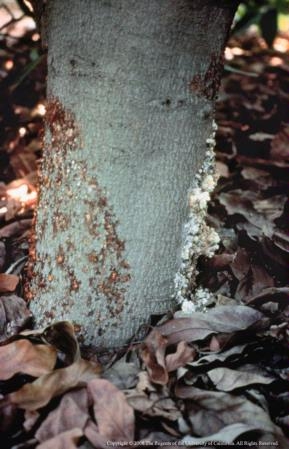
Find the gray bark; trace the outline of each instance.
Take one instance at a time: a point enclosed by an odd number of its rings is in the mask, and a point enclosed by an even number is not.
[[[43,325],[58,319],[71,319],[86,344],[117,346],[124,344],[152,314],[162,313],[174,306],[174,277],[181,262],[182,229],[188,213],[188,192],[205,156],[207,139],[212,135],[213,105],[222,66],[223,47],[233,15],[232,7],[224,7],[222,1],[194,0],[66,0],[50,0],[47,11],[48,75],[47,132],[43,159],[40,197],[36,221],[36,247],[30,261],[33,270],[28,296],[38,324]]]

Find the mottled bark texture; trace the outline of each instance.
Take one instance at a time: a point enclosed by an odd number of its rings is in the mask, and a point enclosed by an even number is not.
[[[51,0],[47,6],[48,78],[47,129],[42,168],[40,199],[37,213],[35,258],[31,260],[34,272],[30,287],[31,308],[39,325],[62,319],[72,320],[86,344],[103,345],[109,347],[122,345],[154,314],[165,312],[174,306],[174,277],[179,267],[183,224],[187,220],[188,192],[205,156],[206,141],[212,134],[213,103],[218,87],[222,64],[222,52],[233,14],[230,2],[202,0]]]

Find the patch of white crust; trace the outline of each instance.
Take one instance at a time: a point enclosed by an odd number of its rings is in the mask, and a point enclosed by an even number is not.
[[[203,311],[208,305],[212,303],[213,296],[211,292],[195,285],[196,277],[198,273],[196,269],[197,259],[201,256],[212,257],[219,247],[220,238],[216,231],[206,223],[207,207],[210,200],[210,196],[216,185],[218,176],[217,178],[215,167],[215,156],[214,152],[215,142],[215,134],[217,127],[214,121],[212,137],[206,140],[207,148],[206,155],[202,166],[195,178],[194,183],[189,193],[189,218],[184,227],[184,233],[180,268],[175,277],[175,294],[177,302],[181,305],[182,311],[189,313],[196,311]]]

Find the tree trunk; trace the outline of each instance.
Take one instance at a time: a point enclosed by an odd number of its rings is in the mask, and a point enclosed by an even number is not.
[[[109,347],[122,345],[135,334],[141,325],[148,322],[151,315],[165,312],[175,305],[174,278],[181,265],[181,247],[184,240],[183,226],[188,216],[188,195],[196,174],[201,167],[207,150],[206,141],[212,137],[213,105],[221,74],[223,49],[234,11],[221,0],[68,0],[50,0],[47,9],[48,80],[47,128],[42,167],[40,196],[36,220],[36,240],[32,279],[28,296],[38,324],[43,325],[57,319],[71,319],[86,344],[103,345]]]

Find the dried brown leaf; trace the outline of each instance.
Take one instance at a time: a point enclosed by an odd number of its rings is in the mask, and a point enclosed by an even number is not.
[[[254,204],[260,199],[259,194],[248,190],[237,189],[226,192],[221,193],[218,198],[220,202],[226,209],[228,215],[232,215],[239,214],[243,216],[247,221],[250,225],[258,229],[260,235],[265,235],[271,238],[274,232],[275,228],[274,223],[267,218],[266,213],[262,214],[254,208]],[[275,214],[276,217],[282,215],[284,203],[281,207],[278,208],[278,213]]]
[[[62,433],[38,445],[37,444],[37,449],[77,449],[78,443],[83,434],[82,430],[78,428],[75,428],[68,431]]]
[[[236,396],[228,393],[202,390],[198,388],[177,385],[175,391],[176,396],[185,400],[192,399],[192,401],[187,402],[187,413],[194,433],[201,436],[208,436],[222,430],[225,426],[237,423],[247,424],[251,426],[253,422],[255,428],[267,434],[271,434],[275,440],[282,441],[284,438],[281,431],[271,420],[268,412],[247,399],[243,396]]]
[[[75,428],[80,428],[83,432],[87,423],[90,419],[88,407],[88,399],[87,390],[84,388],[66,393],[62,398],[57,408],[51,412],[49,414],[46,419],[42,422],[35,435],[38,441],[43,442],[60,434]]]
[[[37,377],[41,376],[49,372],[54,368],[56,361],[56,350],[52,346],[42,345],[35,345],[27,340],[18,340],[0,347],[0,358],[1,362],[0,367],[0,379],[5,380],[10,378],[17,373],[22,373]]]
[[[9,238],[14,237],[18,235],[31,228],[32,224],[32,219],[25,219],[21,220],[15,221],[5,226],[0,229],[0,238]]]
[[[42,376],[33,382],[25,385],[17,391],[10,394],[9,397],[11,402],[26,410],[36,410],[46,405],[53,397],[58,396],[75,387],[82,386],[99,375],[99,366],[87,361],[81,359],[66,368],[58,369],[52,372]]]
[[[140,392],[155,392],[157,388],[156,386],[151,383],[149,376],[147,372],[148,371],[140,371],[138,375],[138,382],[136,388],[137,391]]]
[[[225,192],[221,192],[218,198],[220,202],[226,209],[228,215],[240,214],[246,217],[248,214],[254,212],[253,207],[253,203],[259,198],[259,194],[255,192],[248,191],[248,190],[235,189]]]
[[[168,339],[168,344],[174,344],[183,340],[189,342],[205,339],[207,337],[212,334],[221,333],[228,333],[235,332],[246,329],[263,318],[263,314],[249,307],[239,305],[241,306],[219,306],[210,310],[206,313],[196,312],[193,313],[191,318],[176,318],[158,327],[158,332],[167,337]]]
[[[256,373],[241,371],[234,370],[227,368],[215,368],[215,369],[208,371],[207,374],[218,390],[225,391],[232,391],[239,388],[242,388],[258,384],[267,385],[275,381],[277,379],[266,377]]]
[[[279,306],[283,308],[287,306],[288,305],[289,287],[271,287],[273,288],[268,288],[263,290],[259,293],[247,299],[247,303],[255,306],[259,308],[264,304],[268,303],[269,302],[276,302]]]
[[[153,382],[158,384],[165,385],[168,381],[168,372],[166,367],[165,358],[165,353],[167,345],[167,340],[159,331],[159,329],[154,329],[148,336],[145,340],[141,352],[141,357],[145,364],[148,371],[150,377]]]
[[[195,358],[196,354],[196,350],[188,345],[186,342],[182,341],[178,343],[177,348],[175,353],[169,354],[166,356],[165,361],[166,367],[168,372],[174,371],[175,370],[185,365],[189,362],[190,362]]]
[[[289,253],[289,237],[287,233],[280,230],[279,230],[274,233],[273,238],[275,246],[280,249],[286,253]],[[286,256],[287,262],[288,264],[288,255],[286,254]]]
[[[256,294],[263,290],[267,288],[274,287],[274,281],[265,268],[260,265],[254,264],[253,263],[251,267],[252,273],[253,283],[252,294]]]
[[[66,362],[69,364],[77,361],[80,357],[80,351],[78,342],[75,335],[74,330],[73,324],[67,321],[60,321],[46,327],[41,335],[42,339],[50,344],[54,346],[60,351],[65,354],[66,358]]]
[[[26,410],[24,414],[25,422],[24,420],[23,426],[26,432],[29,432],[34,426],[40,417],[40,413],[37,411],[30,411]]]
[[[274,180],[271,175],[268,171],[258,169],[253,167],[249,167],[245,166],[246,167],[243,167],[241,172],[244,179],[251,181],[259,186],[264,189],[270,187],[274,184]]]
[[[106,438],[99,434],[98,428],[94,423],[94,422],[90,420],[87,424],[85,428],[84,433],[89,442],[96,448],[99,449],[107,449],[108,444],[107,443],[107,438]],[[115,448],[119,447],[118,445],[114,445]],[[122,447],[126,447],[124,446],[122,445]]]
[[[19,281],[19,277],[15,275],[12,274],[0,273],[0,293],[10,293],[14,291]]]
[[[173,399],[168,397],[162,392],[152,392],[147,394],[143,391],[135,390],[128,390],[126,393],[126,397],[128,402],[133,408],[135,410],[139,412],[144,416],[156,418],[163,418],[171,421],[175,421],[181,417],[182,415],[179,409]]]
[[[250,268],[247,276],[240,280],[239,284],[235,293],[235,297],[238,299],[244,300],[252,295],[258,294],[258,293],[266,288],[274,286],[274,281],[272,277],[268,273],[265,268],[261,267],[260,265],[252,264]]]
[[[234,259],[234,254],[226,253],[221,253],[223,254],[218,254],[207,260],[206,263],[207,265],[217,271],[221,271],[225,269],[229,266],[228,265],[232,263]]]
[[[272,239],[266,238],[262,238],[260,242],[260,252],[262,255],[262,257],[266,259],[267,263],[274,267],[277,277],[279,274],[279,272],[284,272],[287,279],[288,258],[289,246],[289,242],[285,239],[277,237],[275,232]]]
[[[243,279],[248,273],[250,269],[250,260],[249,256],[247,252],[244,248],[239,248],[233,261],[230,266],[231,269],[234,275],[239,281]]]
[[[209,348],[211,352],[215,352],[220,351],[221,347],[220,348],[220,344],[217,338],[213,335],[210,341]]]
[[[212,363],[219,362],[226,362],[231,363],[234,359],[234,361],[239,359],[243,354],[248,346],[249,345],[237,345],[225,351],[221,352],[214,353],[202,356],[197,360],[193,362],[188,364],[188,366],[197,367],[199,367],[204,366],[204,367],[208,366]]]
[[[31,318],[31,313],[28,309],[26,302],[21,298],[15,295],[11,295],[7,296],[0,296],[0,342],[5,341],[9,337],[19,332],[28,322]]]
[[[287,200],[287,195],[275,195],[269,197],[265,199],[261,199],[254,202],[254,208],[258,213],[262,215],[268,220],[273,221],[280,217],[283,213],[285,204]]]
[[[228,165],[220,161],[217,161],[216,164],[216,171],[218,175],[218,176],[226,178],[228,178],[230,173],[229,170]]]
[[[104,379],[94,379],[88,383],[87,389],[92,398],[94,414],[97,424],[99,433],[101,436],[113,441],[132,441],[134,437],[134,424],[135,424],[133,408],[129,405],[123,392],[119,390],[112,384],[108,381]]]

